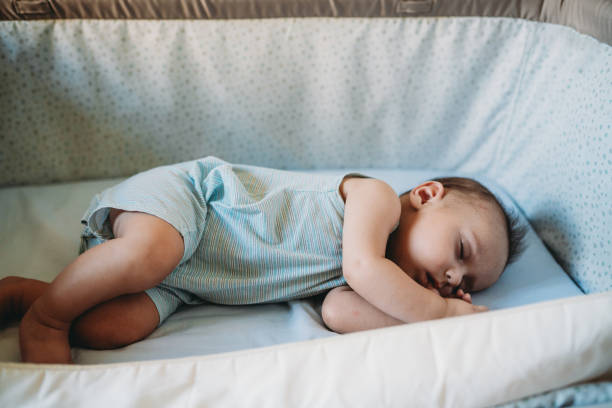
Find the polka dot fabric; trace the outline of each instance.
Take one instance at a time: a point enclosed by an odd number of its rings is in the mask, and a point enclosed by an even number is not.
[[[0,21],[0,186],[126,176],[154,166],[214,155],[230,162],[289,169],[365,167],[431,169],[481,173],[501,184],[516,200],[560,264],[586,292],[612,290],[612,136],[612,48],[567,27],[505,18],[337,19],[313,18],[306,19],[159,21],[66,20],[62,21]]]

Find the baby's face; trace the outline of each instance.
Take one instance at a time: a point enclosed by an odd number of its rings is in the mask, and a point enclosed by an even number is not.
[[[390,240],[388,255],[410,276],[424,287],[435,289],[443,296],[451,296],[459,289],[469,292],[485,289],[494,283],[499,277],[503,270],[507,256],[508,244],[505,228],[505,222],[501,212],[494,204],[481,200],[466,201],[460,198],[447,196],[444,200],[431,200],[425,205],[402,214],[399,227]]]

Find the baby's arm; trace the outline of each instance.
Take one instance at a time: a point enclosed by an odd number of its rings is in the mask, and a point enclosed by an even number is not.
[[[483,310],[460,299],[445,299],[420,285],[390,260],[385,257],[386,244],[390,233],[399,220],[401,211],[400,199],[389,185],[379,180],[371,179],[350,179],[355,181],[345,191],[345,211],[343,231],[343,274],[350,287],[368,303],[393,318],[405,322],[413,322],[478,312]]]
[[[326,296],[322,306],[322,314],[323,320],[329,329],[339,333],[345,333],[391,326],[402,324],[403,322],[388,315],[376,308],[366,301],[349,287],[345,285],[331,290]]]
[[[405,322],[392,317],[378,309],[369,303],[349,287],[345,285],[331,290],[326,296],[322,306],[322,316],[325,323],[329,329],[339,333],[346,333],[392,326],[402,324]],[[470,295],[458,290],[458,298],[462,299],[467,302],[471,302]],[[483,311],[487,308],[481,307]]]

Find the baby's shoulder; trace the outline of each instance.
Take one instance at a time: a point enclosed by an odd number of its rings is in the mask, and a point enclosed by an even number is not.
[[[361,198],[374,197],[386,199],[394,201],[399,200],[399,196],[397,194],[389,184],[382,180],[374,178],[351,174],[345,177],[340,184],[339,188],[340,194],[345,203],[348,196],[351,195],[358,196]]]

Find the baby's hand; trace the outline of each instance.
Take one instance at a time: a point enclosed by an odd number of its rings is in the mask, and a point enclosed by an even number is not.
[[[454,298],[445,298],[447,306],[445,317],[448,317],[464,315],[488,311],[488,307],[484,306],[471,305],[471,298],[468,293],[462,296],[467,296],[469,300],[460,299]]]
[[[457,316],[487,311],[490,310],[485,306],[480,306],[472,305],[472,299],[470,294],[459,288],[455,293],[450,295],[450,297],[443,297],[447,304],[447,308],[445,317]],[[430,284],[425,287],[441,297],[440,291]]]
[[[449,296],[454,298],[461,299],[466,302],[471,303],[472,303],[471,295],[470,294],[465,292],[461,289],[458,289],[455,293]],[[430,284],[426,287],[426,288],[430,290],[437,295],[441,296],[440,291],[434,287]],[[446,297],[448,296],[443,296]]]
[[[469,293],[465,293],[462,289],[458,289],[456,293],[457,298],[462,299],[462,300],[471,304],[472,302],[471,296]]]

